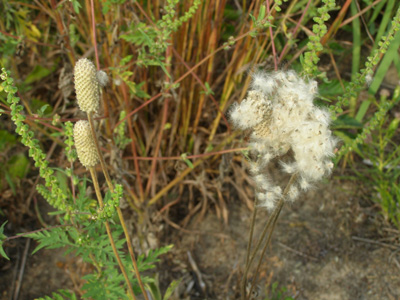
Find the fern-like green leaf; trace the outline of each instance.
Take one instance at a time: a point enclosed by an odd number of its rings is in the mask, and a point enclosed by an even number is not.
[[[146,270],[154,268],[155,266],[154,264],[160,261],[158,257],[168,252],[172,249],[173,245],[167,245],[169,246],[162,247],[158,249],[152,250],[150,250],[147,256],[141,255],[138,258],[138,264],[139,272],[142,272]]]
[[[46,296],[42,298],[35,298],[35,300],[77,300],[77,299],[76,295],[72,292],[65,290],[59,290],[56,292],[52,293],[52,297]]]
[[[27,237],[33,238],[34,239],[39,243],[38,245],[34,250],[32,254],[36,253],[39,250],[43,248],[49,249],[62,248],[60,247],[71,246],[75,246],[74,244],[70,242],[68,236],[65,231],[61,228],[53,228],[50,230],[28,234]]]

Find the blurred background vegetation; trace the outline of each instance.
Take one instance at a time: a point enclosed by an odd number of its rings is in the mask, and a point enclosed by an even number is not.
[[[124,184],[129,210],[137,213],[141,226],[135,229],[142,235],[147,231],[150,214],[180,207],[171,211],[184,227],[195,214],[201,219],[210,208],[227,224],[230,215],[228,198],[233,194],[240,198],[247,207],[253,208],[251,182],[245,172],[241,151],[244,144],[243,136],[233,130],[225,113],[231,104],[244,98],[250,83],[250,73],[256,69],[274,70],[274,55],[279,68],[302,71],[301,62],[310,38],[317,10],[323,3],[318,0],[295,0],[282,3],[276,0],[269,20],[264,1],[195,0],[191,1],[145,1],[113,0],[95,1],[93,15],[89,0],[56,1],[52,0],[5,0],[0,2],[0,65],[10,70],[17,83],[27,115],[27,122],[37,134],[52,166],[69,167],[63,151],[62,123],[68,120],[75,121],[83,117],[76,108],[73,81],[73,66],[80,57],[87,57],[96,62],[95,44],[98,50],[98,63],[111,79],[102,96],[103,102],[98,117],[104,151],[113,177]],[[399,113],[400,35],[399,31],[388,50],[381,54],[374,78],[368,78],[368,85],[356,91],[333,125],[334,133],[341,138],[344,145],[350,145],[379,109],[387,102],[391,107],[374,131],[367,135],[363,142],[337,158],[337,170],[334,175],[342,179],[350,179],[363,190],[364,196],[375,204],[386,221],[400,228],[400,194]],[[318,53],[319,102],[323,105],[334,104],[363,66],[367,58],[378,46],[378,41],[391,29],[391,21],[400,5],[396,0],[341,1],[329,12],[328,31],[321,40],[324,49]],[[39,179],[38,174],[14,131],[5,94],[0,88],[1,113],[0,136],[0,220],[8,220],[16,232],[37,228],[38,224],[46,225],[35,186]],[[67,184],[67,177],[59,172],[60,182]],[[77,165],[76,173],[84,173],[83,168]],[[266,28],[269,21],[273,24],[272,31]],[[96,41],[92,28],[95,24]]]

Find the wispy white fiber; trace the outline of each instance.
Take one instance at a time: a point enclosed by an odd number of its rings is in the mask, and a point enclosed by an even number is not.
[[[281,162],[282,171],[289,174],[299,174],[297,181],[290,189],[286,197],[288,201],[294,201],[302,191],[306,191],[315,183],[331,173],[333,166],[331,161],[337,141],[329,129],[331,118],[328,110],[315,106],[313,101],[318,91],[317,81],[303,79],[295,71],[278,71],[270,73],[260,72],[254,73],[251,88],[246,97],[240,104],[235,103],[230,110],[230,118],[235,127],[251,131],[249,144],[252,152],[257,158],[251,167],[251,173],[260,191],[258,197],[260,205],[272,210],[282,194],[274,190],[274,184],[264,175],[259,173],[272,159],[280,157],[288,153],[293,153],[291,161]]]

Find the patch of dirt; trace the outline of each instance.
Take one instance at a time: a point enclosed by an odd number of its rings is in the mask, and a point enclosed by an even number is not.
[[[0,256],[0,299],[5,300],[17,299],[22,300],[29,300],[38,298],[48,296],[60,289],[73,289],[74,285],[73,278],[78,285],[80,275],[76,274],[86,265],[77,263],[79,259],[64,255],[64,249],[41,249],[34,254],[32,254],[38,243],[28,238],[17,238],[9,241],[4,245],[4,249],[10,259],[9,261]],[[25,213],[20,209],[14,212],[22,221],[8,222],[5,227],[5,234],[10,237],[22,232],[27,232],[43,227],[32,213]],[[54,225],[55,219],[47,214],[54,209],[42,198],[38,203],[38,209],[41,213],[45,222],[49,225]],[[24,197],[15,197],[14,202],[23,201]],[[6,220],[0,219],[1,224]]]
[[[26,263],[25,267],[21,273],[21,266],[24,255],[24,249],[29,240],[21,238],[16,247],[15,255],[10,256],[11,262],[0,262],[1,269],[0,276],[0,299],[7,300],[14,299],[17,288],[19,291],[19,295],[18,299],[23,300],[34,299],[48,295],[51,296],[52,292],[56,292],[59,289],[63,289],[74,288],[69,275],[68,277],[67,259],[64,257],[62,249],[49,250],[43,249],[33,255],[31,254],[35,247],[36,242],[31,242],[26,257]],[[19,279],[20,274],[23,274],[21,282]]]
[[[393,245],[399,242],[400,233],[393,229],[383,227],[383,222],[376,207],[362,207],[359,196],[353,183],[340,182],[336,180],[326,185],[321,185],[320,189],[309,192],[291,205],[285,205],[280,216],[269,248],[260,269],[257,299],[284,299],[283,295],[299,299],[372,299],[400,299],[400,247]],[[176,295],[177,299],[237,299],[239,295],[239,283],[242,275],[251,217],[251,211],[238,199],[230,199],[229,208],[229,224],[225,225],[211,210],[202,222],[198,222],[194,219],[185,231],[171,229],[169,242],[175,243],[175,262],[185,265],[186,271],[177,273],[167,272],[165,280],[182,277],[185,284]],[[265,211],[259,210],[256,224],[255,235],[257,240],[268,215]],[[276,288],[274,295],[267,287],[275,282],[279,283],[279,289],[283,287],[288,291],[279,296]],[[252,278],[255,267],[250,270],[249,278]],[[204,290],[201,285],[201,281],[207,286]],[[192,258],[191,263],[187,250]]]
[[[400,233],[386,225],[379,214],[379,209],[362,200],[357,187],[351,182],[333,181],[305,194],[293,204],[284,206],[273,235],[271,244],[261,266],[257,288],[258,296],[253,299],[271,299],[278,300],[288,296],[298,299],[317,299],[321,300],[350,299],[392,300],[400,298],[400,249],[399,245]],[[203,220],[197,220],[197,216],[193,217],[186,229],[168,226],[164,229],[162,244],[171,243],[175,245],[172,251],[162,257],[164,261],[159,269],[161,283],[163,291],[172,280],[182,278],[181,283],[174,294],[174,299],[239,299],[240,295],[239,283],[242,276],[252,212],[236,196],[228,200],[229,221],[227,225],[212,210],[208,211]],[[20,299],[33,299],[47,295],[61,288],[74,288],[80,284],[79,275],[85,273],[78,261],[63,256],[63,250],[42,250],[31,256],[36,242],[32,242],[29,249],[20,291]],[[6,300],[11,299],[15,289],[27,239],[18,239],[8,246],[11,262],[0,260],[0,298]],[[266,211],[259,209],[255,229],[255,239],[257,239],[268,216]],[[254,275],[254,265],[249,274],[250,280]],[[270,286],[275,283],[279,285],[273,292]],[[178,216],[179,206],[173,214]]]

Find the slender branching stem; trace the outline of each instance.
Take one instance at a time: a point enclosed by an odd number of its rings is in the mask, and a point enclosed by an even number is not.
[[[133,291],[131,283],[127,274],[124,266],[123,265],[117,249],[113,238],[112,235],[110,226],[108,221],[105,221],[105,224],[108,236],[115,256],[122,273],[128,286],[128,290],[131,297],[131,298],[135,300],[136,298]],[[103,209],[104,205],[102,196],[100,190],[99,184],[97,179],[97,175],[93,167],[89,168],[91,174],[92,180],[94,185],[97,198],[99,203],[100,209]]]
[[[257,211],[257,207],[255,202],[255,204],[253,210],[251,222],[249,237],[247,248],[246,258],[245,269],[247,269],[249,264],[251,248],[253,236],[255,222]],[[243,284],[242,285],[246,286],[247,284],[247,276],[244,276],[242,280],[243,280]]]
[[[250,257],[250,261],[246,264],[245,270],[242,278],[241,289],[241,299],[246,300],[247,296],[246,290],[247,276],[249,270],[256,256],[256,255],[260,248],[262,243],[266,236],[272,224],[274,228],[273,222],[274,223],[282,208],[284,199],[288,192],[292,184],[297,180],[298,174],[293,174],[290,179],[283,193],[282,197],[279,201],[276,207],[269,218],[258,241],[252,254]],[[273,231],[272,229],[269,235],[270,237]],[[269,243],[269,241],[266,242]]]
[[[124,233],[127,241],[128,248],[134,269],[137,279],[145,300],[149,300],[141,278],[133,250],[133,248],[132,244],[126,224],[123,217],[121,209],[117,206],[117,211],[120,222],[123,228]]]
[[[259,259],[255,273],[255,274],[252,281],[249,293],[249,295],[251,295],[257,279],[258,278],[258,274],[263,258],[270,243],[274,229],[280,213],[284,204],[283,198],[282,200],[281,198],[277,206],[277,212],[273,221],[272,222],[272,226],[266,242],[263,249],[261,253],[260,259]]]
[[[119,206],[117,206],[117,211],[120,222],[123,229],[124,233],[127,243],[128,249],[132,262],[137,279],[145,300],[149,300],[141,278],[133,250],[132,242],[125,222],[122,212]],[[94,127],[93,116],[92,112],[87,114],[92,133],[93,139],[95,143],[99,158],[100,162],[108,187],[111,192],[114,192],[114,187],[112,183],[101,151],[99,145],[96,132]]]
[[[87,113],[88,120],[91,128],[93,139],[95,143],[99,158],[101,166],[108,186],[111,192],[113,192],[113,187],[111,179],[109,175],[107,167],[105,163],[104,158],[101,151],[100,152],[100,148],[97,136],[94,125],[93,114],[93,112],[89,112],[91,113]]]
[[[247,293],[246,291],[247,275],[250,268],[262,243],[274,218],[277,210],[277,208],[275,208],[275,209],[272,213],[265,226],[260,238],[259,239],[251,256],[250,255],[250,260],[246,265],[244,273],[242,278],[241,291],[242,300],[246,300],[247,296],[246,298]]]
[[[274,61],[274,66],[276,72],[278,70],[277,55],[274,40],[274,36],[272,26],[269,26],[269,28],[271,43],[272,49]],[[269,0],[266,0],[266,4],[267,14],[270,15],[270,7]]]

